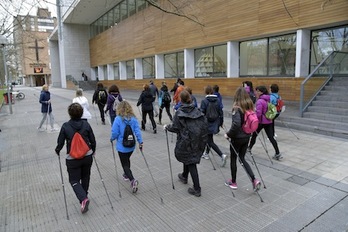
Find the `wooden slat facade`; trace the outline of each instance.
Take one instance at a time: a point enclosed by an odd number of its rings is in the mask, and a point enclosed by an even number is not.
[[[322,9],[323,0],[287,0],[283,2],[278,0],[236,0],[232,1],[220,0],[184,0],[174,2],[181,7],[180,12],[192,17],[204,25],[202,26],[185,18],[165,13],[153,7],[149,7],[121,22],[117,25],[91,39],[90,44],[90,58],[92,67],[140,58],[180,51],[186,48],[198,48],[220,44],[224,44],[228,41],[242,41],[276,35],[294,33],[299,29],[315,29],[348,24],[348,0],[329,1]],[[299,100],[299,92],[300,84],[303,78],[275,78],[251,78],[255,86],[262,84],[268,85],[274,82],[279,84],[283,98],[295,101]],[[222,94],[233,95],[235,88],[240,85],[244,78],[221,78],[205,79],[191,78],[184,81],[196,92],[202,92],[203,86],[210,84],[219,84]],[[140,88],[147,80],[129,80],[125,81],[103,81],[107,85],[111,83],[116,83],[122,88]],[[171,7],[168,2],[159,0],[160,4],[168,3],[164,7]],[[171,86],[175,79],[165,79]],[[162,80],[156,80],[156,83],[159,87]]]

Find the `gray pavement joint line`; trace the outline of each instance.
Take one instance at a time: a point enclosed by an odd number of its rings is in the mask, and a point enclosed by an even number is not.
[[[313,223],[327,212],[333,208],[338,204],[344,200],[348,197],[348,195],[346,195],[334,204],[324,211],[319,215],[311,221],[306,225],[299,230],[298,231],[298,232],[302,231],[307,227]]]

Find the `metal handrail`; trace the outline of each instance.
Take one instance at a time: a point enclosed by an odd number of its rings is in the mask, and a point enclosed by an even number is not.
[[[300,101],[300,117],[303,117],[304,112],[309,106],[317,96],[320,92],[327,84],[333,77],[334,73],[333,66],[333,61],[335,57],[338,53],[346,53],[344,52],[332,51],[327,57],[323,59],[320,63],[308,76],[305,80],[303,80],[301,84]],[[313,95],[307,103],[308,104],[304,105],[304,87],[305,85],[314,75],[328,60],[329,62],[329,73],[328,78],[318,89]],[[345,58],[345,57],[339,62],[341,63]]]

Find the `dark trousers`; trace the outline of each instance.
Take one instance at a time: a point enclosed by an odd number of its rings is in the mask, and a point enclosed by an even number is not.
[[[236,152],[238,153],[239,157],[247,172],[250,177],[251,177],[252,181],[256,178],[255,177],[252,170],[250,166],[245,159],[245,155],[247,150],[249,140],[249,136],[248,138],[238,139],[231,141],[232,145],[233,145],[234,149],[230,146],[230,152],[231,156],[230,161],[231,174],[233,183],[236,183],[237,167],[237,157],[238,159]]]
[[[253,133],[249,146],[249,147],[251,150],[256,141],[256,139],[261,130],[264,129],[268,138],[272,145],[275,150],[275,153],[278,154],[280,153],[277,142],[276,141],[274,138],[274,132],[272,123],[270,124],[259,124],[258,129]]]
[[[208,143],[206,150],[207,155],[210,152],[210,148],[214,150],[221,158],[222,154],[222,153],[218,146],[214,143],[213,136],[213,134],[208,134],[208,140],[207,145]]]
[[[98,106],[100,113],[100,115],[102,122],[105,122],[105,115],[104,110],[105,104],[99,103],[98,102]]]
[[[165,108],[168,116],[171,122],[172,120],[172,116],[170,112],[170,103],[166,104],[167,103],[162,103],[162,104],[159,110],[159,120],[161,123],[162,116],[163,108]]]
[[[132,174],[132,172],[130,168],[131,164],[130,163],[130,158],[133,152],[124,153],[119,151],[118,152],[122,167],[126,176],[128,177],[131,182],[134,178]]]
[[[92,155],[88,155],[82,159],[76,159],[70,160],[66,159],[66,164],[69,177],[69,181],[80,203],[86,198],[87,198],[90,180],[91,167],[93,162],[93,158]]]
[[[184,178],[188,178],[188,175],[190,172],[192,180],[194,189],[197,190],[201,190],[198,173],[197,166],[196,164],[189,164],[187,165],[183,164],[183,172],[182,174]]]
[[[149,117],[154,131],[156,128],[156,124],[154,119],[154,115],[153,111],[142,111],[142,129],[145,130],[146,121],[146,117],[148,113],[149,115]]]
[[[278,113],[272,121],[273,133],[273,137],[275,133],[275,124],[274,123],[276,118],[278,118],[280,114]]]

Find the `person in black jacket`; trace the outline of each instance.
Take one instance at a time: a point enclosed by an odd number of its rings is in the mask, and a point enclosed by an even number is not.
[[[230,139],[231,143],[230,149],[231,159],[230,157],[231,173],[232,179],[229,180],[224,184],[232,189],[237,189],[236,177],[237,171],[237,165],[236,161],[238,155],[242,162],[247,172],[251,179],[255,191],[256,190],[260,189],[261,184],[259,180],[255,178],[255,177],[251,168],[247,161],[245,160],[245,156],[251,134],[247,134],[243,131],[242,127],[244,119],[244,113],[248,110],[254,110],[254,105],[246,90],[242,87],[240,87],[236,90],[232,111],[232,123],[231,127],[227,133],[223,136],[227,139]]]
[[[43,131],[42,126],[46,119],[48,120],[47,117],[49,117],[49,118],[51,129],[52,132],[57,130],[58,129],[54,128],[54,117],[52,113],[52,107],[50,94],[49,90],[49,86],[45,84],[45,85],[42,86],[42,90],[40,94],[39,102],[41,103],[41,112],[43,116],[38,128],[37,127],[38,131]]]
[[[175,148],[175,156],[178,161],[183,163],[183,172],[178,175],[179,180],[185,184],[187,184],[189,172],[191,175],[193,184],[193,188],[188,189],[189,194],[194,195],[197,197],[201,196],[201,190],[198,173],[197,166],[200,162],[201,157],[206,145],[208,138],[208,126],[207,121],[203,113],[196,107],[192,103],[191,97],[189,91],[183,90],[180,94],[180,98],[182,103],[181,107],[177,110],[173,118],[173,123],[168,125],[164,125],[164,130],[167,130],[171,132],[177,133],[177,140]]]
[[[146,84],[143,86],[143,90],[139,98],[137,103],[137,107],[140,105],[142,105],[142,116],[141,129],[144,130],[146,129],[145,124],[146,126],[146,116],[148,113],[153,129],[153,133],[155,134],[157,133],[156,124],[154,119],[153,104],[152,104],[155,99],[153,96],[151,92],[148,84]]]
[[[223,106],[218,97],[216,97],[218,96],[213,94],[213,89],[210,85],[205,87],[205,91],[206,97],[201,101],[200,110],[205,114],[203,115],[207,115],[207,111],[208,107],[209,104],[213,104],[216,109],[218,113],[218,117],[213,121],[208,121],[209,128],[209,132],[208,145],[205,154],[203,154],[202,158],[207,159],[209,159],[209,155],[210,149],[213,149],[221,158],[221,167],[224,167],[226,163],[227,157],[227,155],[222,153],[222,152],[219,148],[215,143],[213,139],[214,134],[220,133],[219,132],[219,127],[223,125],[223,109],[222,111]]]
[[[81,212],[85,214],[88,210],[89,201],[88,196],[88,192],[90,180],[90,175],[93,159],[92,155],[96,152],[96,142],[94,134],[92,129],[90,125],[86,120],[82,120],[81,117],[83,113],[83,107],[78,103],[73,103],[68,107],[68,111],[70,118],[70,120],[62,125],[57,141],[57,145],[55,149],[56,154],[59,156],[62,149],[66,141],[67,156],[66,154],[66,164],[69,177],[69,181],[81,205]],[[90,149],[82,159],[75,159],[70,156],[71,142],[74,135],[77,130],[86,142]]]
[[[92,100],[92,104],[97,104],[99,109],[100,113],[101,120],[103,125],[105,125],[105,117],[104,108],[107,102],[107,100],[108,94],[103,85],[101,82],[98,82],[97,84],[97,88],[94,93],[93,96]]]

